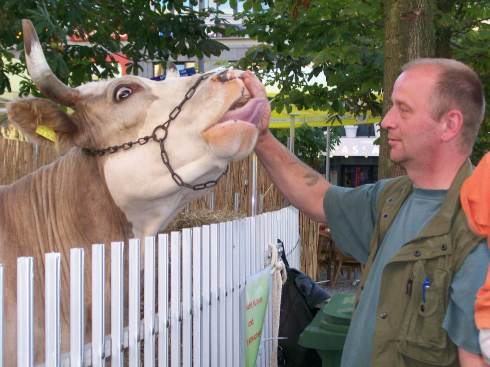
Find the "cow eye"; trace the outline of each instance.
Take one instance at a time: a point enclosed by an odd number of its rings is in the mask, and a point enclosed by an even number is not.
[[[117,88],[114,93],[114,97],[116,102],[120,102],[126,99],[132,95],[133,91],[130,87],[126,86],[121,86]]]

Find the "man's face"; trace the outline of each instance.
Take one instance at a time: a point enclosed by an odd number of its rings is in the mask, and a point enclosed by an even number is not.
[[[406,167],[421,164],[436,158],[437,150],[440,143],[440,124],[432,118],[431,107],[435,102],[431,96],[437,77],[437,71],[434,67],[418,66],[404,72],[396,80],[391,98],[392,106],[381,123],[381,127],[388,131],[388,143],[390,147],[390,159]]]

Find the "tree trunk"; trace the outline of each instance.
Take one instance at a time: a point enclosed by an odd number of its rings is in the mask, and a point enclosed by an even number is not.
[[[431,0],[384,0],[384,33],[385,37],[384,46],[384,90],[383,111],[385,115],[391,105],[390,97],[392,93],[394,83],[403,65],[410,60],[420,57],[432,57],[434,53],[433,5]],[[398,165],[393,163],[389,158],[389,148],[386,130],[381,130],[380,145],[378,178],[396,177],[404,174],[404,170]]]
[[[408,60],[423,57],[432,57],[435,55],[434,34],[434,0],[411,0],[408,13],[402,14],[402,20],[408,23]]]
[[[447,25],[443,26],[439,23],[435,36],[435,56],[438,57],[451,58],[452,56],[451,44],[450,43],[452,36],[452,27]],[[435,12],[442,14],[448,14],[455,5],[455,0],[438,0]]]

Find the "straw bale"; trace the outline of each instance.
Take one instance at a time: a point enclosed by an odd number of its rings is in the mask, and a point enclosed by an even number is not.
[[[242,212],[235,212],[227,210],[217,210],[213,211],[205,209],[194,211],[184,211],[179,213],[176,217],[163,231],[163,233],[168,233],[172,231],[179,231],[184,228],[190,228],[217,223],[229,221],[242,218],[246,216],[246,214]]]

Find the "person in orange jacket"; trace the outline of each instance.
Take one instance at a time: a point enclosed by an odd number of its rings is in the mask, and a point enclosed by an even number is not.
[[[469,225],[476,234],[486,237],[490,246],[490,152],[488,152],[481,160],[472,174],[464,183],[461,190],[461,203],[467,217]],[[475,319],[476,325],[479,330],[479,340],[482,353],[486,362],[490,364],[490,266],[487,274],[486,281],[477,294],[475,306]]]

